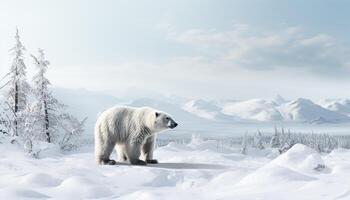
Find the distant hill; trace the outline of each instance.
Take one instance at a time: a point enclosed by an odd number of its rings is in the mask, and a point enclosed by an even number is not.
[[[222,123],[234,125],[238,123],[269,123],[286,122],[315,124],[338,123],[345,123],[350,122],[350,101],[346,100],[334,100],[323,101],[322,106],[307,99],[300,98],[293,101],[288,101],[279,95],[272,100],[254,99],[239,101],[228,100],[224,101],[210,101],[203,99],[189,100],[166,98],[134,98],[130,99],[122,97],[118,98],[101,92],[94,92],[83,89],[72,89],[54,88],[53,93],[60,101],[68,105],[68,110],[80,118],[88,117],[86,128],[92,132],[96,120],[99,114],[108,108],[117,105],[124,105],[140,107],[141,106],[149,106],[169,113],[180,123],[179,130],[199,129],[204,130],[210,127],[222,127]]]

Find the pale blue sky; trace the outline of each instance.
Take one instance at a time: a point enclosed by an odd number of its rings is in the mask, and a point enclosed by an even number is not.
[[[350,57],[350,2],[343,0],[326,1],[246,0],[180,0],[168,1],[156,0],[120,1],[116,0],[74,1],[63,0],[57,1],[31,0],[15,1],[5,0],[0,2],[0,73],[5,73],[9,64],[8,50],[14,42],[13,37],[16,25],[20,30],[23,41],[29,53],[35,53],[37,48],[44,48],[52,64],[49,76],[55,86],[107,91],[117,96],[129,93],[139,93],[144,96],[152,92],[156,93],[197,98],[235,98],[272,97],[276,92],[292,99],[301,96],[312,98],[339,97],[350,97]],[[28,55],[26,61],[31,75],[33,70],[32,62]]]

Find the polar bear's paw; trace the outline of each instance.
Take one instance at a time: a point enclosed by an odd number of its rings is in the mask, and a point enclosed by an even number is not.
[[[138,160],[134,162],[131,162],[132,165],[146,165],[148,164],[144,161],[142,160]]]
[[[146,163],[151,164],[158,164],[158,160],[154,159],[148,159],[147,158]]]
[[[113,160],[107,159],[109,160],[103,160],[102,163],[104,165],[115,165],[118,163],[114,160]]]

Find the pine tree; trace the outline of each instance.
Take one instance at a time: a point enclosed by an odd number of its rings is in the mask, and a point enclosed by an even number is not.
[[[24,111],[27,105],[27,97],[30,87],[26,80],[26,66],[24,62],[24,54],[25,48],[21,42],[18,29],[17,28],[15,37],[16,41],[14,47],[10,49],[11,55],[15,56],[14,57],[10,68],[10,72],[7,74],[10,78],[7,84],[10,88],[5,95],[5,109],[8,113],[8,119],[12,120],[8,124],[10,123],[8,132],[14,136],[19,136],[20,133],[23,132],[23,126],[25,119]]]
[[[260,131],[259,129],[258,131],[254,138],[255,147],[261,150],[264,149],[265,149],[263,142],[263,137],[261,132]]]
[[[274,134],[271,139],[270,142],[270,147],[273,148],[279,148],[281,146],[280,141],[280,139],[278,131],[275,125],[275,129]]]
[[[240,153],[246,155],[247,153],[247,145],[248,141],[247,134],[246,132],[245,135],[242,137],[242,141]]]
[[[45,76],[48,68],[49,62],[45,57],[44,50],[38,49],[39,55],[37,56],[31,55],[34,60],[34,63],[38,71],[33,78],[33,82],[34,86],[33,89],[33,93],[35,96],[34,110],[35,110],[33,118],[36,118],[37,127],[36,133],[39,133],[39,137],[44,137],[46,141],[50,143],[52,142],[52,138],[55,132],[57,132],[58,120],[60,120],[59,111],[63,106],[63,104],[60,104],[57,99],[54,98],[51,91],[49,89],[50,82]]]
[[[33,55],[34,63],[38,70],[37,74],[33,78],[34,86],[33,93],[35,96],[36,102],[35,100],[34,109],[35,109],[33,119],[35,119],[37,125],[35,133],[39,133],[39,136],[44,136],[45,140],[50,143],[52,142],[58,144],[62,150],[71,150],[75,149],[79,146],[79,142],[80,136],[84,130],[84,125],[86,118],[80,122],[76,117],[68,113],[64,112],[65,105],[62,104],[53,96],[51,91],[49,90],[50,82],[45,76],[49,65],[50,64],[48,60],[46,60],[44,52],[42,49],[39,49],[39,54],[37,57]]]

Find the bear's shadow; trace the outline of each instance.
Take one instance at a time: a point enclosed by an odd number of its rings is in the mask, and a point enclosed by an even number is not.
[[[168,163],[164,162],[166,163],[150,164],[148,164],[144,166],[140,166],[143,167],[157,168],[170,169],[226,169],[230,167],[223,165],[212,164],[196,163]],[[124,162],[123,163],[119,162],[117,162],[117,166],[120,165],[129,166],[133,166],[128,163]]]

